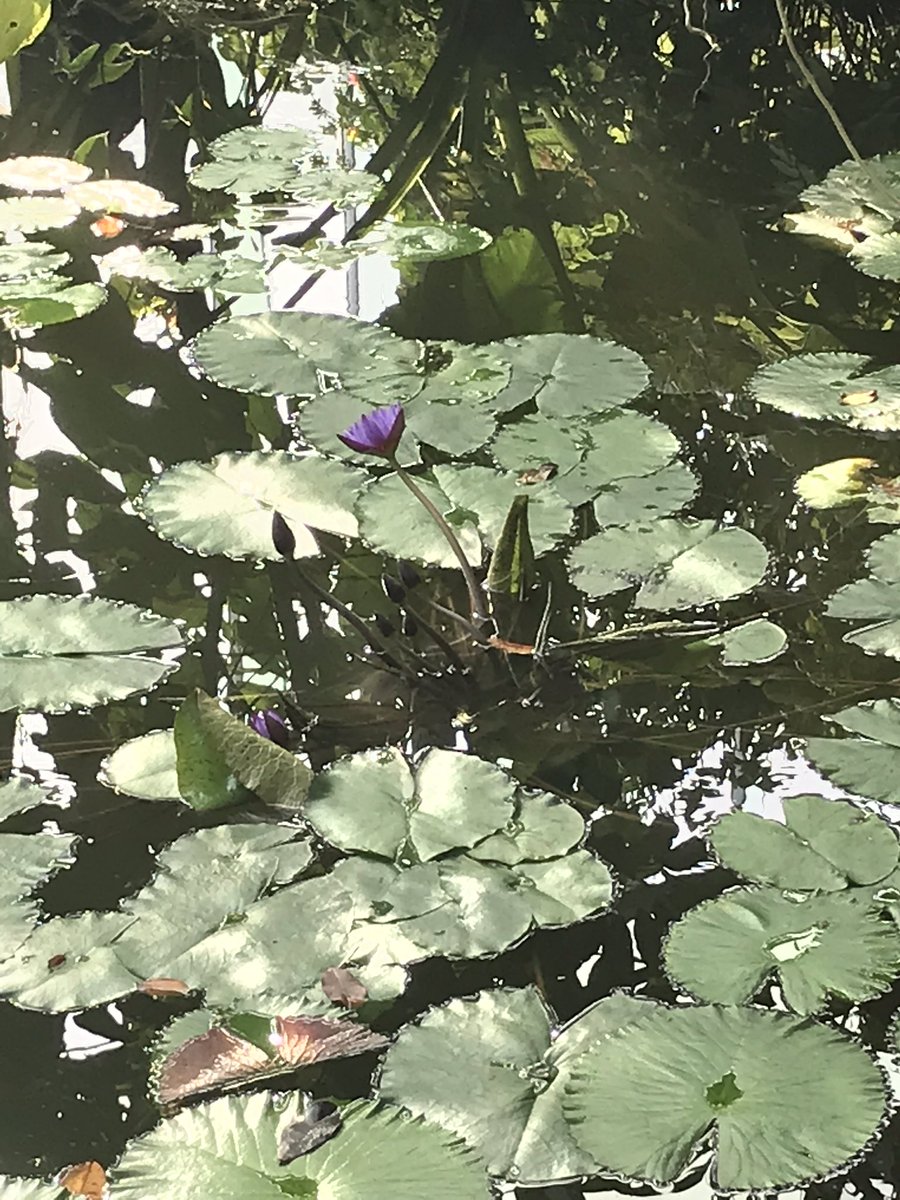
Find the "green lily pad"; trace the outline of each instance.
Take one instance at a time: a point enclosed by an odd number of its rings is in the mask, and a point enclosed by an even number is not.
[[[298,162],[317,149],[317,139],[306,130],[266,129],[259,126],[246,126],[226,132],[206,147],[211,160],[192,170],[189,181],[196,187],[208,190],[224,190],[237,194],[253,195],[268,192],[290,191],[297,180],[301,169]]]
[[[871,277],[896,281],[900,280],[900,234],[892,232],[872,234],[853,247],[850,258],[853,264],[863,273]]]
[[[571,508],[559,494],[552,480],[527,486],[519,485],[515,474],[478,466],[439,465],[434,470],[435,478],[449,501],[477,518],[478,529],[489,549],[496,545],[512,502],[518,496],[528,496],[528,529],[535,555],[539,556],[557,546],[570,532],[572,521]]]
[[[594,513],[599,526],[620,525],[638,521],[643,523],[660,517],[679,513],[692,501],[699,489],[699,480],[687,466],[680,462],[674,462],[652,473],[629,478],[621,478],[607,484],[593,502]]]
[[[107,786],[120,793],[142,799],[176,801],[182,799],[179,791],[174,736],[174,729],[153,731],[125,742],[103,760],[98,778]]]
[[[900,153],[874,156],[859,163],[854,160],[848,160],[832,168],[823,180],[806,188],[799,198],[808,207],[819,211],[837,220],[850,220],[868,210],[882,214],[892,221],[900,220]]]
[[[679,442],[664,424],[642,414],[615,411],[589,421],[554,418],[543,414],[519,421],[502,429],[491,448],[497,464],[516,471],[550,462],[559,469],[553,481],[557,490],[573,507],[589,500],[615,480],[651,474],[668,464],[678,452]]]
[[[70,1200],[71,1193],[57,1184],[49,1183],[40,1179],[5,1176],[0,1176],[0,1192],[5,1200]]]
[[[73,707],[97,705],[152,688],[173,670],[176,664],[153,656],[154,652],[181,647],[182,637],[173,622],[129,604],[88,596],[39,595],[0,602],[0,712],[13,709],[58,712]]]
[[[570,577],[574,585],[591,596],[607,595],[640,583],[635,607],[661,610],[684,609],[725,600],[748,591],[760,582],[768,565],[768,555],[762,543],[747,531],[730,528],[717,530],[713,521],[664,520],[609,527],[575,547],[568,558]]]
[[[781,627],[774,623],[765,619],[759,618],[729,630],[717,638],[710,639],[713,643],[722,645],[722,664],[728,666],[740,666],[771,661],[783,652],[787,645],[787,635]]]
[[[193,345],[195,361],[202,371],[216,382],[229,388],[266,395],[313,396],[334,388],[328,379],[337,379],[342,390],[362,397],[367,403],[388,403],[413,397],[423,384],[417,370],[420,348],[418,342],[402,340],[381,327],[345,317],[302,312],[284,311],[232,318],[214,324],[200,334]]]
[[[366,752],[343,759],[316,775],[303,815],[323,837],[341,849],[368,852],[390,859],[411,854],[426,862],[449,851],[472,846],[504,827],[514,816],[514,784],[501,770],[478,758],[448,750],[431,749],[413,772],[398,750]]]
[[[481,1162],[451,1135],[431,1125],[410,1120],[397,1110],[366,1101],[353,1101],[342,1110],[343,1125],[337,1136],[285,1166],[278,1164],[277,1147],[281,1130],[303,1117],[303,1098],[297,1092],[278,1105],[265,1093],[239,1097],[227,1097],[184,1111],[128,1145],[113,1174],[116,1196],[122,1200],[208,1200],[212,1196],[240,1196],[248,1200],[283,1200],[285,1194],[348,1200],[417,1200],[424,1194],[431,1200],[489,1200],[488,1182]]]
[[[376,550],[429,565],[458,569],[458,561],[446,538],[423,506],[396,475],[388,475],[374,481],[362,493],[356,507],[361,537]],[[436,484],[418,475],[415,481],[450,523],[471,565],[479,567],[482,557],[482,542],[466,508],[458,509]]]
[[[75,916],[57,917],[37,926],[13,956],[0,961],[0,992],[22,1007],[58,1012],[101,1004],[133,991],[140,979],[162,976],[184,979],[191,987],[205,987],[208,978],[190,971],[189,957],[245,911],[257,907],[262,894],[293,879],[309,862],[311,855],[306,841],[295,841],[297,828],[253,824],[219,826],[183,836],[159,856],[159,873],[145,888],[123,903],[123,912],[86,912]],[[169,969],[179,962],[185,969]]]
[[[900,701],[892,699],[869,702],[848,708],[825,718],[836,723],[849,732],[863,736],[835,739],[814,737],[806,739],[806,753],[818,769],[840,786],[858,795],[882,802],[895,803],[897,795],[897,780],[900,769]]]
[[[887,876],[896,867],[900,850],[896,836],[885,822],[850,803],[812,795],[787,797],[784,801],[785,824],[745,812],[729,813],[720,818],[711,831],[710,840],[721,861],[746,879],[791,891],[839,891],[850,885],[873,884]]]
[[[857,1001],[871,999],[890,987],[900,967],[900,933],[874,908],[867,890],[799,897],[768,888],[747,888],[734,890],[693,909],[672,927],[665,945],[665,965],[673,979],[703,1001],[726,1004],[744,1004],[752,998],[770,976],[777,974],[786,1002],[798,1013],[809,1014],[823,1009],[830,994]]]
[[[49,242],[22,242],[0,245],[0,280],[30,280],[39,275],[49,275],[70,261],[70,255],[64,251],[60,251]]]
[[[0,234],[7,234],[12,232],[27,233],[62,228],[71,224],[81,215],[82,210],[80,205],[69,197],[35,196],[24,196],[0,200]]]
[[[223,554],[236,559],[249,558],[277,561],[280,557],[271,541],[272,512],[280,511],[295,535],[297,558],[319,554],[313,528],[350,537],[358,533],[353,507],[359,488],[366,478],[362,472],[341,463],[313,457],[296,457],[281,451],[220,454],[209,463],[187,462],[173,466],[151,481],[141,496],[141,512],[158,533],[184,548],[206,555]]]
[[[756,400],[760,403],[808,420],[828,420],[862,430],[887,431],[900,428],[900,367],[892,366],[873,370],[873,361],[862,355],[845,353],[822,353],[798,355],[763,367],[751,379],[750,388]]]
[[[601,411],[618,407],[639,395],[649,382],[649,372],[638,355],[625,347],[587,335],[555,333],[525,336],[491,344],[490,349],[505,358],[512,368],[512,379],[507,389],[499,394],[496,401],[497,411],[508,411],[535,396],[541,413],[554,420],[589,417]]]
[[[84,209],[94,212],[108,212],[136,217],[155,218],[177,211],[179,205],[169,201],[157,189],[133,180],[98,179],[72,185],[66,190],[66,199],[74,201]]]
[[[339,210],[370,203],[383,187],[381,179],[376,175],[365,171],[342,168],[309,168],[301,171],[287,189],[296,199],[333,204]]]
[[[489,1173],[523,1186],[557,1183],[596,1172],[597,1163],[579,1147],[561,1109],[566,1090],[583,1050],[658,1009],[655,1003],[616,994],[597,1003],[556,1032],[552,1028],[552,1017],[534,988],[486,990],[474,998],[455,999],[426,1013],[415,1025],[407,1026],[387,1053],[380,1079],[379,1094],[462,1138],[486,1161]]]
[[[851,457],[828,462],[807,471],[797,478],[794,487],[797,494],[807,507],[817,510],[841,507],[856,503],[865,498],[868,488],[867,483],[860,477],[862,472],[874,466],[874,460],[863,457]]]
[[[24,289],[14,286],[0,286],[0,310],[4,310],[4,322],[13,329],[30,329],[74,320],[93,311],[106,301],[107,295],[105,288],[95,283],[69,285],[65,277],[57,276],[31,281],[31,286]]]
[[[90,177],[91,171],[89,167],[70,159],[48,156],[17,156],[0,160],[0,185],[14,190],[32,193],[54,192],[61,191],[72,184],[83,182]]]
[[[16,777],[0,782],[0,821],[47,802],[49,795],[40,787],[24,777]]]
[[[713,1131],[715,1136],[712,1186],[729,1191],[778,1191],[836,1173],[862,1151],[878,1131],[885,1111],[885,1087],[879,1070],[857,1043],[833,1029],[783,1013],[745,1008],[694,1007],[656,1012],[586,1050],[568,1087],[565,1114],[580,1145],[610,1172],[660,1185],[674,1181]]]
[[[426,262],[444,260],[467,256],[484,250],[492,241],[491,235],[482,229],[470,225],[450,222],[436,224],[383,221],[370,228],[363,238],[349,243],[348,248],[364,249],[368,253],[376,252],[388,255],[393,261]]]
[[[886,534],[871,544],[866,551],[866,561],[870,571],[870,576],[841,587],[829,598],[825,611],[826,615],[841,619],[853,619],[871,622],[846,634],[843,641],[857,645],[868,654],[880,653],[895,658],[900,657],[900,570],[897,556],[900,549],[900,531]]]
[[[468,856],[483,861],[514,865],[529,861],[541,861],[564,855],[585,837],[584,821],[573,807],[550,793],[522,794],[517,797],[517,810],[505,828],[489,836],[468,850]]]

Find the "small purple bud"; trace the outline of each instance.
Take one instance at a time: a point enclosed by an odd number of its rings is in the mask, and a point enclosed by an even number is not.
[[[280,512],[274,510],[272,518],[271,534],[274,547],[277,553],[286,560],[293,560],[296,546],[295,537],[287,522]]]
[[[403,618],[401,629],[403,635],[410,638],[415,637],[419,628],[417,623],[407,612]]]
[[[398,560],[397,569],[400,580],[407,589],[411,590],[418,586],[422,581],[419,573],[413,565],[407,560]]]
[[[405,412],[402,405],[395,404],[377,408],[370,412],[366,413],[347,429],[337,435],[339,440],[349,448],[359,453],[377,455],[392,459],[405,429]]]
[[[381,580],[383,589],[387,597],[394,603],[399,605],[403,603],[406,597],[406,592],[402,584],[395,578],[389,575],[383,574]]]
[[[249,717],[249,725],[261,736],[284,748],[289,748],[289,733],[284,719],[273,709],[257,710]]]

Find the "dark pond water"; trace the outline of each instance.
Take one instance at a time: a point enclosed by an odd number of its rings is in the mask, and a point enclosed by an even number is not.
[[[469,676],[414,688],[352,655],[311,601],[309,627],[282,636],[288,580],[282,566],[199,558],[154,535],[98,468],[119,473],[130,498],[160,465],[269,443],[295,446],[269,402],[245,410],[232,391],[191,374],[174,349],[134,339],[132,317],[119,296],[79,321],[44,328],[25,344],[19,375],[47,391],[54,421],[84,456],[45,451],[19,462],[14,432],[5,443],[7,488],[27,488],[31,543],[10,536],[14,507],[22,520],[22,492],[1,503],[3,598],[82,590],[70,564],[86,565],[97,593],[180,619],[194,633],[177,672],[147,696],[16,724],[3,716],[4,766],[28,767],[61,801],[12,818],[5,830],[30,833],[49,822],[84,839],[76,862],[38,892],[46,914],[110,909],[152,878],[159,849],[199,823],[187,807],[119,797],[96,781],[102,759],[126,739],[170,725],[180,701],[195,687],[228,696],[241,714],[266,694],[254,678],[287,678],[299,745],[317,768],[347,753],[412,737],[412,745],[457,745],[507,767],[520,782],[567,796],[592,822],[586,844],[612,866],[622,890],[613,910],[565,929],[539,931],[495,959],[462,963],[436,959],[413,967],[411,985],[382,1023],[389,1032],[437,1001],[497,984],[537,983],[563,1021],[619,987],[666,1000],[674,994],[660,960],[670,922],[737,879],[714,861],[702,837],[717,816],[737,806],[771,815],[783,795],[835,791],[801,755],[802,738],[834,732],[823,716],[897,691],[897,661],[843,642],[848,625],[823,614],[828,596],[865,572],[863,550],[889,527],[866,522],[858,507],[812,511],[794,493],[795,478],[816,465],[847,457],[870,457],[886,479],[900,473],[897,438],[849,431],[759,407],[742,387],[757,365],[788,352],[848,348],[891,361],[896,285],[864,278],[833,253],[772,229],[800,191],[844,156],[829,123],[783,65],[750,65],[775,27],[754,13],[731,41],[713,19],[722,55],[705,64],[703,39],[680,39],[665,69],[647,47],[676,21],[662,6],[635,19],[605,4],[609,23],[602,37],[581,13],[560,29],[561,99],[547,101],[536,64],[509,75],[529,128],[550,127],[547,105],[573,113],[584,158],[557,171],[548,161],[534,194],[522,194],[497,154],[476,31],[464,43],[467,162],[440,160],[426,177],[445,210],[500,237],[512,228],[556,237],[569,284],[561,288],[548,261],[530,267],[511,240],[481,271],[470,258],[406,269],[400,301],[382,319],[404,337],[480,343],[521,334],[585,330],[638,350],[653,369],[654,384],[633,407],[670,426],[702,485],[688,513],[749,528],[770,550],[766,577],[748,596],[665,616],[730,626],[764,615],[785,629],[788,648],[770,662],[736,668],[653,632],[623,648],[541,663],[472,651]],[[191,1005],[136,995],[112,1005],[58,1017],[0,1004],[0,1171],[41,1175],[89,1157],[110,1164],[131,1137],[152,1127],[159,1114],[147,1097],[148,1044],[172,1014]],[[109,128],[113,100],[123,108],[114,135],[153,115],[132,82],[84,96],[71,114],[33,123],[42,87],[62,96],[59,72],[38,44],[22,61],[23,100],[7,125],[2,154],[70,154],[87,136]],[[549,635],[561,641],[648,619],[630,607],[631,591],[586,604],[567,581],[562,555],[549,555],[541,584],[517,607],[507,635],[524,641],[540,624],[552,581]],[[865,155],[892,148],[885,84],[847,66],[836,87]],[[333,574],[317,560],[309,575],[363,615],[392,613],[378,583],[384,559],[357,544]],[[184,201],[183,130],[160,121],[142,179]],[[900,998],[897,985],[860,1009],[867,1040],[878,1047]],[[367,1079],[352,1062],[313,1077],[309,1086],[336,1097],[359,1095]],[[98,39],[100,7],[61,15],[60,36],[76,47]],[[208,306],[199,292],[177,297],[178,321],[185,339],[209,322]],[[184,83],[184,61],[156,44],[157,98]],[[441,601],[462,608],[466,594],[455,574],[431,569],[425,583]],[[359,57],[382,54],[390,24],[346,34]],[[869,1179],[894,1179],[889,1139],[862,1173]],[[206,136],[243,123],[217,98]],[[404,49],[393,69],[409,69],[409,16],[394,8]],[[152,388],[150,408],[126,403],[124,394]],[[597,55],[614,41],[619,48],[604,77]],[[605,131],[621,124],[629,129],[624,147]],[[818,1194],[839,1194],[841,1183],[819,1185]],[[192,63],[189,37],[178,51]]]

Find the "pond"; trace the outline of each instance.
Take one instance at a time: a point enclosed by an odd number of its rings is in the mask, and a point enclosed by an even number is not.
[[[894,328],[900,267],[900,168],[889,67],[900,27],[875,1],[846,13],[794,4],[706,7],[502,1],[492,4],[158,0],[153,6],[12,1],[0,33],[10,104],[0,127],[0,346],[2,353],[0,888],[5,900],[0,956],[0,1196],[14,1200],[90,1197],[469,1197],[759,1193],[885,1197],[898,1188],[893,1113],[900,990],[900,451],[900,349]]]

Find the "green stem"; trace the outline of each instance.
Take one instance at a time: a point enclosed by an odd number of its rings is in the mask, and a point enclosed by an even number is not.
[[[485,606],[484,597],[473,570],[456,535],[443,515],[426,494],[398,463],[394,458],[392,462],[398,476],[411,493],[424,507],[449,544],[461,568],[469,594],[472,619],[479,623],[487,623],[490,619]]]

